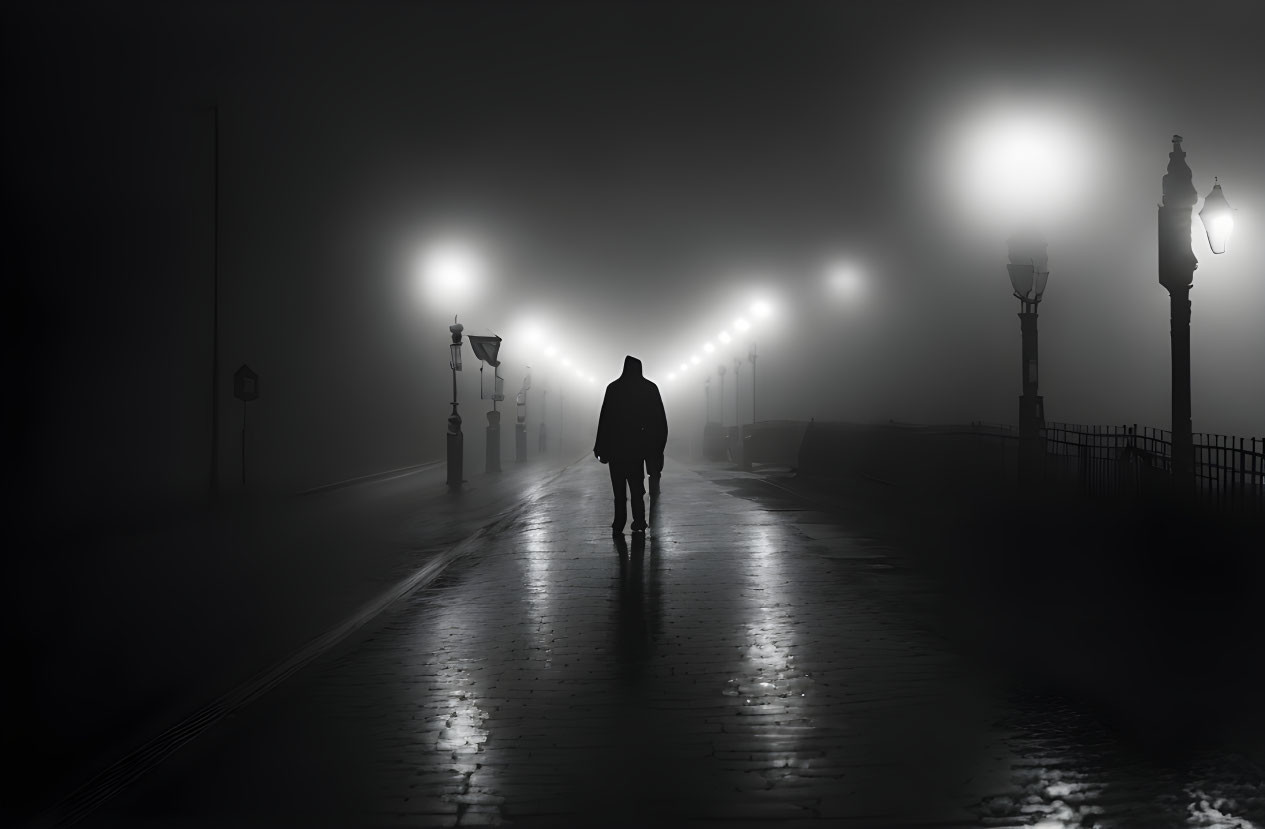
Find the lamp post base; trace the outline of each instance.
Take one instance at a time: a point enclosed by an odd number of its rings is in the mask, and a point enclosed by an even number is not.
[[[451,431],[447,432],[447,485],[451,491],[457,491],[461,489],[463,480],[463,435],[459,430],[455,432]]]
[[[486,436],[486,450],[485,471],[489,473],[501,473],[500,454],[500,412],[494,410],[487,413],[488,421]]]

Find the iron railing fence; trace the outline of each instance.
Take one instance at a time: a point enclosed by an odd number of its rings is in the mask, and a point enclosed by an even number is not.
[[[1051,422],[1046,424],[1042,479],[1051,484],[1073,485],[1090,495],[1143,497],[1158,494],[1171,488],[1172,450],[1172,431],[1134,425],[1086,425]],[[1233,437],[1209,433],[1194,433],[1195,466],[1194,470],[1196,497],[1202,504],[1234,511],[1265,513],[1265,439]],[[1010,425],[973,423],[980,432],[991,437],[1018,438],[1017,431]]]

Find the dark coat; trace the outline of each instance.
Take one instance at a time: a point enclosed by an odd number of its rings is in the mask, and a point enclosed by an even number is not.
[[[666,414],[658,387],[643,377],[641,361],[631,356],[626,356],[622,375],[607,386],[600,414],[594,452],[604,462],[640,462],[663,454],[668,436]]]

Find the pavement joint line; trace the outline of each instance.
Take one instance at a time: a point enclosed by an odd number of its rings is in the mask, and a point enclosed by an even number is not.
[[[466,554],[489,534],[513,523],[519,515],[540,498],[548,486],[581,462],[582,458],[568,464],[527,491],[519,503],[496,512],[484,525],[361,607],[359,611],[310,641],[290,656],[223,695],[128,753],[75,789],[71,793],[36,817],[30,827],[62,827],[74,825],[158,766],[163,761],[225,717],[241,709],[277,687],[399,601],[434,580],[451,564]]]

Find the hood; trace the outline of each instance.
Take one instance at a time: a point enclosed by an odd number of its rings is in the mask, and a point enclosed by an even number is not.
[[[623,371],[621,378],[643,378],[642,362],[637,358],[630,356],[625,356]]]

